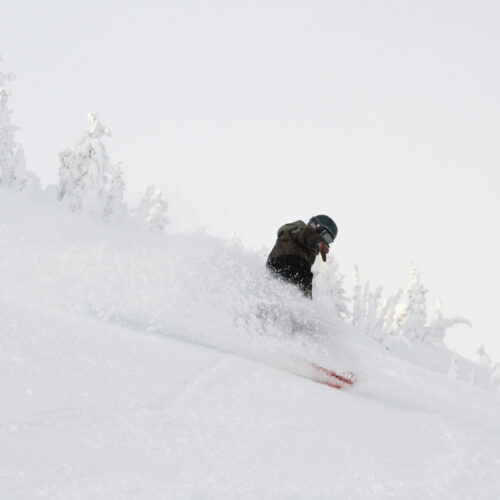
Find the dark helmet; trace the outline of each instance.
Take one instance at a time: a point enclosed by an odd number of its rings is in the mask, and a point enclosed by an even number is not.
[[[318,215],[310,219],[309,224],[313,227],[323,236],[328,236],[325,238],[329,244],[333,242],[337,235],[338,231],[337,225],[335,223],[331,218],[325,215]]]

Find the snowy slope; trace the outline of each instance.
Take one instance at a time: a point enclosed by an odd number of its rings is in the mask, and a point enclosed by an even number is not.
[[[0,424],[0,499],[22,499],[297,498],[328,499],[500,499],[500,399],[496,393],[477,388],[398,357],[329,316],[324,307],[305,301],[292,290],[267,281],[260,258],[202,235],[149,235],[130,227],[104,227],[51,206],[35,206],[0,190]],[[361,378],[356,388],[341,392],[289,372],[301,357],[342,369],[355,368]]]

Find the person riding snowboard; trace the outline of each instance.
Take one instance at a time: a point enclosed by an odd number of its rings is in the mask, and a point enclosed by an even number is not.
[[[326,261],[326,256],[329,251],[329,247],[334,241],[338,231],[336,224],[331,218],[325,215],[319,215],[311,218],[308,224],[300,220],[280,227],[277,233],[278,238],[274,247],[268,257],[266,265],[273,275],[288,282],[293,283],[301,289],[305,296],[312,298],[312,285],[313,275],[311,268],[315,261],[317,255],[321,254],[323,261]]]

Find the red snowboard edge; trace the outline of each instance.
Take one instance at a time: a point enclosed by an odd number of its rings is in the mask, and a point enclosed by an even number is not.
[[[354,385],[356,379],[354,374],[350,372],[340,374],[330,369],[321,366],[314,363],[312,363],[313,367],[322,374],[327,376],[320,381],[328,386],[338,389],[342,389]]]

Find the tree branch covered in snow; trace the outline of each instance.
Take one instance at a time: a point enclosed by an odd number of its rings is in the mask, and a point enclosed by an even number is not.
[[[14,80],[15,76],[12,74],[0,71],[0,183],[15,190],[20,191],[26,190],[30,191],[35,190],[40,191],[40,184],[38,178],[35,174],[26,171],[24,151],[21,144],[16,142],[14,136],[18,128],[11,123],[11,111],[8,107],[8,100],[11,94],[6,87],[6,82]],[[3,60],[0,56],[0,64]]]

